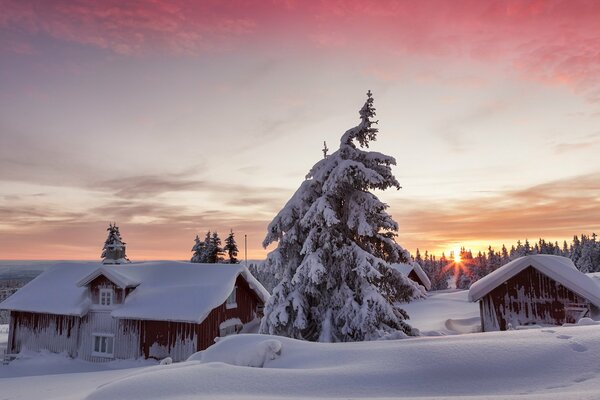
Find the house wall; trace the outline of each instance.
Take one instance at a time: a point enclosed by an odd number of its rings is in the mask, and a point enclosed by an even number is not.
[[[140,321],[139,342],[139,351],[144,358],[149,358],[162,359],[166,357],[170,357],[175,361],[183,361],[196,351],[197,341],[197,324],[179,322],[161,321]]]
[[[11,315],[10,334],[7,352],[14,354],[18,353],[26,349],[33,351],[47,350],[52,352],[59,353],[65,352],[72,357],[76,357],[78,348],[79,322],[80,318],[75,316],[69,316],[48,314],[20,312],[12,311]]]
[[[109,361],[114,358],[121,359],[128,359],[140,357],[139,346],[139,322],[135,321],[119,320],[111,317],[110,312],[124,302],[124,299],[130,290],[125,290],[120,288],[104,276],[101,275],[89,283],[89,290],[92,306],[88,314],[81,318],[80,337],[78,348],[78,353],[79,357],[88,361],[99,362]],[[106,357],[93,355],[94,334],[105,334],[114,335],[114,350],[113,357]],[[100,289],[112,289],[114,293],[113,298],[113,305],[109,307],[98,306]]]
[[[518,274],[496,288],[480,300],[480,311],[482,318],[482,331],[489,331],[506,330],[509,323],[513,326],[536,324],[561,325],[565,323],[574,323],[580,318],[589,314],[591,307],[588,301],[532,267],[528,267]]]

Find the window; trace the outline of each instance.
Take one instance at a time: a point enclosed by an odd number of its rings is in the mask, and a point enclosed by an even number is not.
[[[113,303],[113,290],[111,289],[100,289],[99,298],[99,304],[103,306],[111,306]]]
[[[236,293],[237,287],[234,287],[233,291],[231,293],[227,299],[226,302],[226,308],[236,308],[237,306],[236,297]]]
[[[219,329],[220,337],[224,337],[232,334],[236,334],[242,330],[243,325],[240,319],[236,318],[231,319],[227,320],[220,324]]]
[[[93,334],[93,350],[92,355],[98,356],[113,357],[113,351],[114,337],[113,335]]]

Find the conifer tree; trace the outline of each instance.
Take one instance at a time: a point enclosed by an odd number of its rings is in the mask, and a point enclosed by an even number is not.
[[[392,173],[391,166],[396,164],[394,158],[378,153],[364,150],[376,137],[378,131],[372,118],[376,115],[370,90],[367,101],[360,111],[361,124],[343,133],[338,150],[315,164],[297,191],[269,225],[267,235],[263,243],[265,247],[274,242],[278,242],[278,247],[268,255],[265,265],[275,271],[280,282],[274,289],[272,296],[265,306],[265,315],[261,324],[261,332],[314,341],[328,342],[369,340],[388,335],[412,334],[412,328],[405,322],[407,315],[395,302],[404,301],[423,294],[417,285],[388,265],[392,263],[411,263],[410,254],[395,242],[398,225],[386,211],[388,206],[380,201],[370,190],[400,189],[400,185]]]
[[[225,246],[223,247],[223,251],[228,255],[229,263],[232,264],[238,263],[239,260],[237,258],[238,252],[238,248],[235,239],[233,231],[231,230],[229,235],[228,236],[225,240]]]
[[[129,263],[130,261],[126,255],[126,248],[119,231],[119,229],[116,223],[110,223],[107,229],[108,235],[103,247],[103,250],[101,256],[103,264],[116,264]]]
[[[222,255],[224,254],[221,245],[221,240],[217,232],[214,232],[210,238],[210,251],[208,257],[209,258],[208,263],[217,263],[223,260]]]
[[[205,243],[199,239],[198,235],[196,235],[195,239],[195,243],[192,249],[193,255],[190,261],[193,263],[201,263],[206,262],[206,260]]]

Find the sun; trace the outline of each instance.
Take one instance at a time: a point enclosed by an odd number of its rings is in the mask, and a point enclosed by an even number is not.
[[[459,264],[462,262],[461,255],[460,256],[461,252],[460,249],[454,249],[454,260],[453,258],[454,263]]]

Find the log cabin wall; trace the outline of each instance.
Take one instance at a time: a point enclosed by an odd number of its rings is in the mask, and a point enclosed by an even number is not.
[[[573,323],[583,316],[588,316],[591,308],[590,302],[532,267],[528,267],[496,288],[481,299],[480,308],[482,320],[482,331],[488,331],[507,330],[509,323],[513,326],[537,324],[560,325],[567,323]]]
[[[162,359],[166,357],[170,357],[176,362],[185,360],[196,351],[197,343],[197,337],[196,324],[180,322],[162,321],[140,321],[139,342],[139,350],[144,358],[149,358]]]
[[[77,357],[80,318],[76,316],[59,315],[21,312],[11,311],[10,339],[8,345],[8,349],[9,353],[15,354],[26,349],[33,351],[47,350],[52,352],[59,353],[65,352],[71,357]]]

